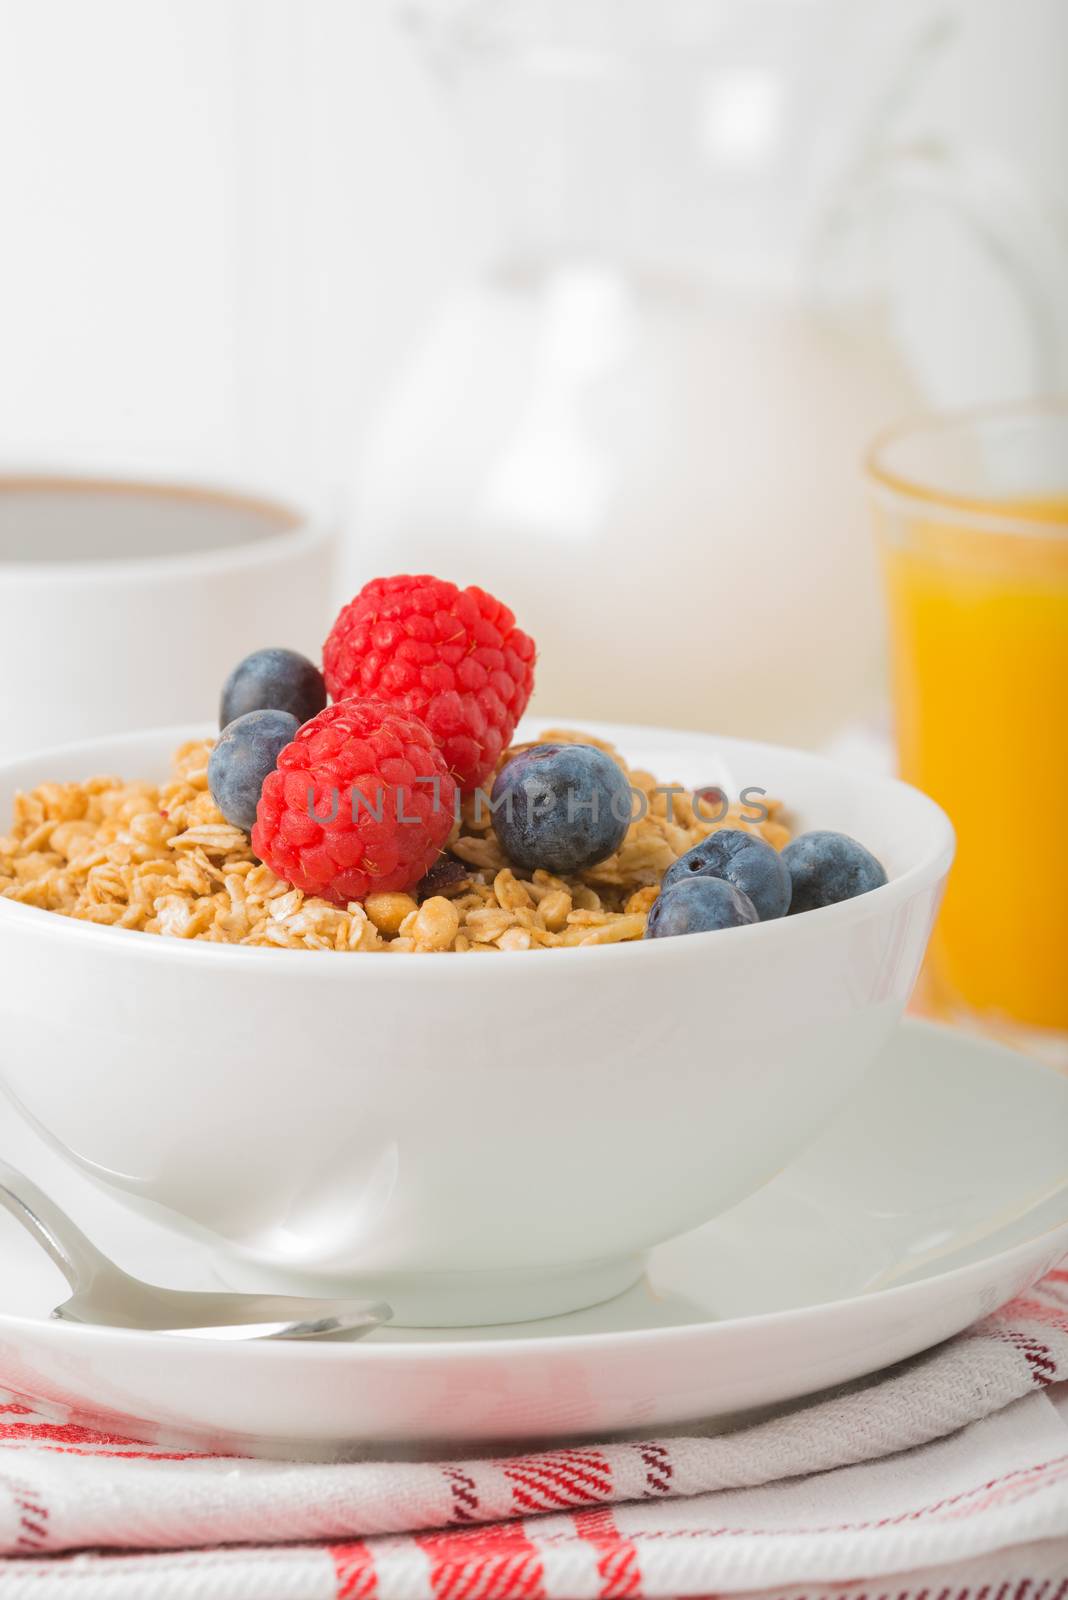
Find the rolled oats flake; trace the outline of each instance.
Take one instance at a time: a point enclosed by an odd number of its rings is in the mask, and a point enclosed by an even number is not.
[[[566,888],[551,889],[540,898],[537,907],[542,926],[549,932],[559,932],[565,925],[572,910],[572,897]]]
[[[14,799],[12,833],[0,839],[0,896],[73,918],[170,937],[252,946],[343,952],[515,952],[640,940],[662,876],[675,859],[720,827],[741,827],[781,849],[790,839],[780,802],[764,798],[765,819],[740,806],[695,809],[687,793],[665,784],[646,771],[629,768],[611,745],[574,730],[546,730],[545,741],[591,743],[618,761],[637,795],[644,797],[616,854],[582,873],[561,876],[540,868],[527,873],[507,861],[493,833],[491,810],[474,796],[465,799],[445,853],[413,894],[383,893],[341,908],[293,888],[255,858],[246,835],[226,822],[215,806],[206,781],[211,741],[189,741],[175,753],[173,777],[161,786],[104,776],[81,783],[47,783]],[[515,746],[502,757],[503,764],[525,746]]]

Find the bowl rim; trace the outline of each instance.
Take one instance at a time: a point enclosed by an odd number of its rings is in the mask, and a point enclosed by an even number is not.
[[[224,542],[207,549],[99,559],[0,561],[0,587],[54,586],[58,582],[122,585],[187,576],[206,577],[304,558],[333,541],[336,519],[270,491],[214,479],[209,475],[187,478],[83,472],[59,467],[55,469],[0,467],[0,497],[13,493],[52,492],[76,497],[97,494],[121,494],[173,501],[199,502],[210,506],[253,513],[263,519],[263,533],[241,541]]]
[[[918,893],[941,883],[954,859],[955,833],[949,817],[933,798],[897,778],[856,771],[827,756],[793,747],[671,727],[595,721],[588,730],[598,736],[621,735],[621,747],[627,739],[702,738],[733,751],[782,754],[811,764],[855,786],[898,794],[930,821],[930,836],[922,856],[875,891],[804,914],[803,922],[788,916],[733,928],[658,940],[635,940],[598,946],[555,948],[539,951],[540,961],[505,962],[505,971],[541,969],[546,961],[568,956],[568,971],[577,971],[582,962],[680,961],[684,952],[742,949],[741,940],[761,941],[767,951],[799,937],[798,928],[858,927],[891,912]],[[268,957],[272,976],[289,982],[299,973],[314,981],[352,982],[365,968],[386,981],[407,981],[390,975],[412,971],[425,983],[430,973],[460,968],[473,974],[486,964],[441,961],[442,952],[404,952],[405,960],[357,964],[306,960],[311,954],[345,954],[143,935],[142,931],[95,923],[12,901],[0,894],[0,928],[51,938],[81,940],[88,948],[123,950],[134,959],[214,963],[217,970],[237,966],[253,968]],[[29,764],[58,763],[87,755],[99,747],[127,746],[134,751],[147,740],[169,742],[172,749],[189,740],[210,737],[216,730],[213,724],[198,723],[140,729],[47,747],[0,761],[0,782]],[[567,719],[538,715],[530,719],[552,729],[568,725]],[[724,933],[733,936],[734,944],[723,946]],[[36,782],[65,781],[42,776]]]

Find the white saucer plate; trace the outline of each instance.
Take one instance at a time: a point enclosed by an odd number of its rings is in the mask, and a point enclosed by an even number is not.
[[[62,1407],[72,1417],[162,1445],[317,1458],[453,1449],[685,1428],[788,1400],[859,1377],[933,1346],[1026,1289],[1068,1251],[1068,1079],[1025,1057],[947,1030],[907,1021],[851,1105],[806,1153],[730,1214],[654,1252],[646,1279],[623,1296],[586,1312],[503,1328],[379,1331],[359,1343],[248,1343],[68,1326],[47,1318],[64,1289],[56,1271],[6,1217],[0,1220],[0,1388]],[[189,1245],[107,1208],[77,1213],[125,1267],[176,1286],[211,1287]],[[51,1181],[38,1162],[32,1175]]]

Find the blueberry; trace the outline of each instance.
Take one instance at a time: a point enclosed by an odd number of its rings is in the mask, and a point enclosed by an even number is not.
[[[678,880],[673,886],[662,891],[652,906],[648,915],[645,938],[659,938],[735,927],[760,921],[757,910],[747,894],[722,878],[700,875]]]
[[[301,725],[323,710],[328,700],[323,675],[313,663],[298,652],[283,648],[265,648],[248,655],[231,672],[222,690],[219,727],[224,728],[237,718],[255,710],[271,709],[291,713]]]
[[[223,730],[210,755],[208,767],[209,786],[216,804],[226,820],[236,827],[249,831],[255,822],[258,802],[265,778],[275,767],[279,753],[294,737],[300,726],[297,717],[287,712],[270,709],[252,711],[231,721]]]
[[[829,831],[814,831],[799,836],[784,848],[782,858],[792,879],[791,914],[815,909],[864,894],[887,883],[887,875],[879,861],[863,846],[847,835]]]
[[[495,780],[491,797],[493,829],[508,860],[526,869],[542,868],[558,873],[577,872],[609,857],[620,847],[631,820],[631,794],[627,777],[612,758],[589,745],[545,743],[532,747],[510,760]]]
[[[693,876],[704,876],[726,880],[747,895],[754,905],[761,921],[784,917],[790,904],[791,892],[790,874],[778,852],[763,840],[740,829],[724,828],[714,833],[680,857],[665,873],[661,887],[662,891]]]

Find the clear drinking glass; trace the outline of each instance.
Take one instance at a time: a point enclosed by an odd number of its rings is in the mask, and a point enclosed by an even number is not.
[[[958,831],[958,853],[928,959],[924,997],[935,1012],[1013,1035],[1064,1065],[1068,1060],[1068,401],[1040,407],[994,411],[903,428],[881,438],[868,461],[889,609],[892,683],[900,774],[942,803]]]

